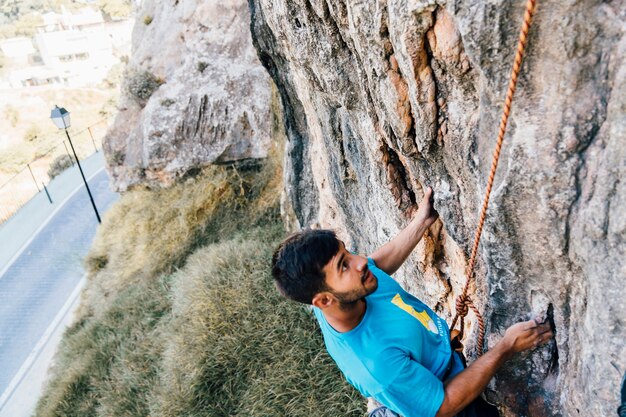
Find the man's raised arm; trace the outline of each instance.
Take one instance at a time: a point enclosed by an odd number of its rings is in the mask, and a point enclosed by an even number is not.
[[[404,228],[397,236],[370,255],[378,267],[391,276],[404,262],[420,240],[427,229],[438,218],[438,214],[433,206],[433,193],[432,188],[428,187],[415,215],[407,227]]]

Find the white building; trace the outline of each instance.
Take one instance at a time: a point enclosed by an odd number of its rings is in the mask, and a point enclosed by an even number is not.
[[[19,37],[15,38],[11,38],[0,41],[0,50],[7,59],[10,66],[24,66],[41,63],[41,59],[39,57],[38,62],[34,62],[34,56],[37,55],[37,51],[34,47],[31,39],[24,37]]]
[[[55,83],[59,83],[74,87],[79,87],[100,83],[106,76],[111,67],[120,61],[120,57],[130,53],[130,43],[133,21],[105,22],[99,10],[84,8],[77,13],[47,13],[42,16],[43,24],[39,26],[33,42],[27,38],[14,38],[0,42],[0,49],[8,62],[7,69],[9,86],[14,88]]]
[[[0,40],[0,51],[4,57],[5,72],[8,76],[0,84],[3,88],[46,84],[56,82],[60,82],[60,78],[48,71],[44,71],[43,62],[39,53],[35,48],[30,38],[21,37]]]
[[[51,32],[76,29],[86,29],[96,27],[100,27],[104,24],[104,20],[100,11],[92,8],[86,7],[74,13],[67,13],[62,5],[62,13],[49,12],[42,15],[43,22],[38,28],[38,32]]]
[[[61,84],[62,80],[58,72],[51,69],[45,66],[30,66],[28,67],[14,70],[8,75],[8,88],[15,88],[53,84]]]
[[[97,83],[103,80],[112,66],[120,61],[114,57],[111,39],[102,28],[85,30],[67,30],[55,32],[38,33],[35,37],[35,42],[45,66],[57,72],[63,83],[72,86],[80,86]]]

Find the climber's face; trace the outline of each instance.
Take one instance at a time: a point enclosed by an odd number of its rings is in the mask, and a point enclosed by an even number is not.
[[[328,291],[330,297],[334,297],[334,301],[342,305],[347,305],[352,304],[370,294],[374,292],[378,287],[378,283],[377,279],[367,267],[368,259],[362,256],[353,254],[347,251],[343,242],[340,241],[340,248],[336,255],[327,263],[323,269],[325,276],[325,280]]]

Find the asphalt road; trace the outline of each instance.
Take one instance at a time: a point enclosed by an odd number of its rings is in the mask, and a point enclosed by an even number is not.
[[[40,346],[45,334],[55,319],[68,303],[68,299],[74,294],[84,274],[82,262],[92,243],[98,224],[86,191],[84,186],[78,186],[9,266],[0,277],[0,395],[6,401],[14,388],[27,360],[38,354],[36,347]],[[119,196],[115,193],[109,190],[107,173],[101,169],[88,181],[101,216]]]

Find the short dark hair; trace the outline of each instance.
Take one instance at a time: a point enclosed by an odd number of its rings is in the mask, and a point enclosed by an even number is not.
[[[321,229],[305,229],[290,236],[281,243],[274,253],[272,260],[272,273],[276,286],[282,295],[290,299],[310,305],[315,294],[327,290],[323,268],[339,251],[340,243],[334,231]]]

